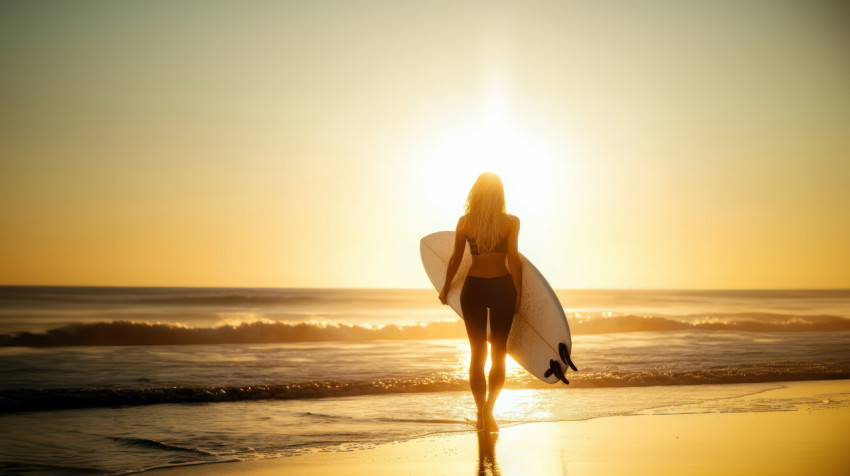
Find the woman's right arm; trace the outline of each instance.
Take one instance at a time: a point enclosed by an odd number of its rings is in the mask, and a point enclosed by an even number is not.
[[[440,293],[439,298],[442,304],[447,304],[447,294],[451,286],[452,281],[459,268],[461,262],[465,251],[465,237],[462,231],[465,216],[461,216],[457,223],[453,253],[449,261],[445,280],[443,288]]]

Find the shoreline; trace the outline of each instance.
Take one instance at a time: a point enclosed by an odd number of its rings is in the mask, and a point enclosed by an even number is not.
[[[471,473],[502,475],[525,474],[706,474],[729,473],[752,474],[850,474],[850,408],[843,397],[838,403],[818,396],[830,394],[850,395],[850,380],[776,382],[783,387],[740,397],[646,410],[630,415],[593,418],[589,420],[523,423],[503,428],[500,433],[494,435],[471,432],[438,434],[366,448],[350,448],[271,459],[152,469],[141,473],[147,475],[197,474],[202,475],[236,474],[265,475],[288,473],[308,475],[337,474],[343,469],[347,475],[404,474],[421,475]]]

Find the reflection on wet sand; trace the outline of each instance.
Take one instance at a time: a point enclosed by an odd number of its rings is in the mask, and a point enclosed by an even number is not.
[[[495,447],[499,434],[485,431],[478,431],[478,440],[479,456],[478,475],[481,476],[487,475],[490,476],[499,476],[502,474],[496,461],[495,454]]]

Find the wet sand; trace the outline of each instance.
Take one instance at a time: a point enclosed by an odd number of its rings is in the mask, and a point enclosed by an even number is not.
[[[493,435],[470,432],[437,435],[365,449],[314,453],[284,458],[258,461],[214,464],[150,471],[143,474],[173,475],[180,474],[218,475],[223,474],[263,475],[282,474],[315,475],[424,475],[491,474],[499,475],[549,474],[592,475],[631,474],[661,475],[702,474],[850,475],[850,407],[821,397],[827,394],[850,393],[850,380],[783,383],[784,388],[718,402],[645,411],[635,415],[598,418],[584,421],[533,423],[510,426]],[[766,398],[779,403],[773,405],[760,405]]]

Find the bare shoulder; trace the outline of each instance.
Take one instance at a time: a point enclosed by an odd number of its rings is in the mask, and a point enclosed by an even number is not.
[[[520,219],[516,216],[511,214],[507,214],[507,216],[509,220],[509,222],[514,229],[519,229],[520,223]]]
[[[456,230],[456,232],[461,233],[465,230],[464,229],[466,221],[466,215],[461,215],[457,223]]]

